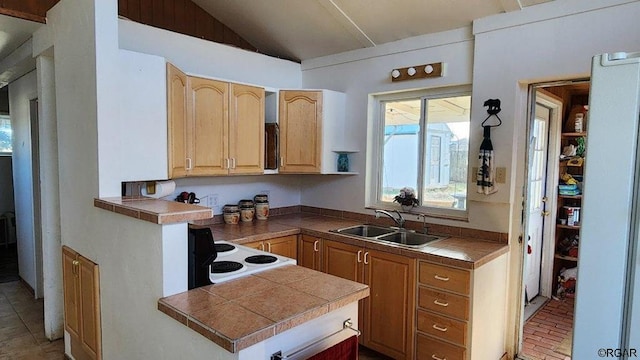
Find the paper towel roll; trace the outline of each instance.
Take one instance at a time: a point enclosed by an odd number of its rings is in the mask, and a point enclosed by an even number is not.
[[[147,189],[146,186],[142,186],[141,195],[154,198],[159,198],[171,195],[174,191],[176,186],[175,182],[171,180],[166,181],[155,181],[155,193],[151,194],[147,193]]]

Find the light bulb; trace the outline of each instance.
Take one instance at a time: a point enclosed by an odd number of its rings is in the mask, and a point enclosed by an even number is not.
[[[415,68],[411,67],[407,70],[408,75],[411,76],[415,75],[416,73],[416,72]]]
[[[425,73],[430,74],[434,71],[433,66],[431,65],[426,65],[424,69]]]
[[[394,79],[399,77],[400,75],[400,71],[396,69],[394,69],[391,73],[391,75]]]

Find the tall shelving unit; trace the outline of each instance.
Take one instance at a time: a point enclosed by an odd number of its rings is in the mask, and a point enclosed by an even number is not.
[[[553,271],[553,294],[558,295],[560,276],[562,270],[577,267],[579,256],[577,248],[579,241],[582,214],[581,212],[583,195],[581,186],[584,181],[584,158],[589,154],[581,154],[579,150],[577,155],[559,159],[560,184],[564,184],[562,178],[563,174],[568,174],[578,181],[578,193],[564,193],[558,189],[557,206],[557,216],[555,228],[555,249]],[[561,128],[560,145],[561,151],[570,145],[577,147],[581,144],[585,145],[587,140],[588,98],[588,83],[573,87],[563,87],[561,94],[564,100],[565,109],[564,120]],[[584,115],[582,132],[575,132],[575,115],[581,111]],[[579,217],[574,224],[568,216],[568,208],[578,209]],[[564,296],[573,296],[572,292],[564,292]],[[570,285],[566,287],[574,287]]]

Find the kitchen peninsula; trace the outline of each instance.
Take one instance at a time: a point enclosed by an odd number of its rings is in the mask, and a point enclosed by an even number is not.
[[[384,220],[367,215],[307,207],[295,207],[286,214],[271,217],[267,220],[235,225],[220,224],[217,218],[204,218],[201,214],[190,220],[179,216],[173,219],[189,222],[191,227],[209,227],[215,239],[251,246],[259,242],[266,249],[273,240],[289,237],[297,238],[298,266],[286,266],[224,283],[186,291],[181,269],[175,265],[183,263],[175,254],[164,256],[165,268],[175,268],[174,272],[164,271],[163,282],[173,283],[156,300],[157,308],[195,335],[197,333],[228,351],[231,360],[252,349],[263,348],[287,350],[314,339],[298,340],[285,346],[266,346],[266,340],[286,334],[289,328],[329,326],[335,332],[349,316],[363,333],[362,343],[395,358],[411,359],[434,355],[447,355],[437,351],[444,348],[463,359],[500,358],[504,352],[504,327],[495,326],[503,316],[506,286],[506,255],[508,248],[504,234],[462,228],[434,226],[434,231],[449,237],[417,249],[368,240],[336,233],[332,230],[369,222],[385,225]],[[138,215],[135,201],[122,202],[115,199],[96,199],[95,204],[100,208],[157,224],[153,217]],[[452,339],[433,331],[434,326],[441,329],[443,319],[462,329]],[[384,319],[378,308],[382,302],[399,305],[400,311],[390,320]],[[352,260],[357,273],[352,276],[335,266]],[[313,266],[304,255],[305,249],[317,249],[318,260]],[[391,337],[376,326],[383,320],[395,335]],[[446,308],[432,306],[449,302],[456,305],[451,315]],[[144,212],[149,212],[148,201],[157,201],[161,209],[166,207],[162,200],[145,200]],[[181,235],[186,243],[187,223],[180,223]],[[387,274],[404,274],[400,282],[387,278]],[[367,309],[358,320],[358,300]],[[402,284],[401,288],[384,289],[390,284]],[[253,319],[248,321],[237,320],[249,313]],[[170,219],[171,214],[159,214],[157,218]],[[421,224],[408,222],[409,228],[418,228]],[[370,311],[378,311],[378,318],[369,316]],[[447,280],[441,283],[433,282],[434,278]],[[204,208],[190,205],[193,211]],[[306,269],[302,266],[313,268],[321,272]]]

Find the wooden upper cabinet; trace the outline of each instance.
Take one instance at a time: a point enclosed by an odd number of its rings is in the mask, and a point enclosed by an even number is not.
[[[101,329],[100,306],[99,273],[98,265],[82,256],[67,246],[62,247],[63,264],[64,319],[65,329],[69,332],[71,343],[71,354],[77,359],[86,359],[97,360],[101,359]]]
[[[322,131],[322,111],[323,93],[319,91],[280,91],[280,156],[281,154],[279,173],[321,173]]]
[[[187,117],[189,121],[188,131],[190,140],[190,151],[188,152],[187,163],[189,175],[195,176],[216,175],[223,175],[228,173],[227,165],[228,151],[228,139],[227,135],[228,129],[229,83],[195,77],[188,78]]]
[[[188,176],[208,176],[238,174],[262,174],[264,170],[264,133],[265,111],[265,92],[262,88],[231,83],[186,75],[169,63],[167,67],[168,91],[168,133],[169,155],[169,178],[176,178]]]
[[[187,75],[171,64],[167,64],[167,83],[168,129],[168,160],[169,178],[185,177],[187,174],[187,118]]]
[[[260,174],[264,172],[265,93],[263,88],[231,83],[230,92],[229,128],[228,132],[230,168],[229,174]]]

